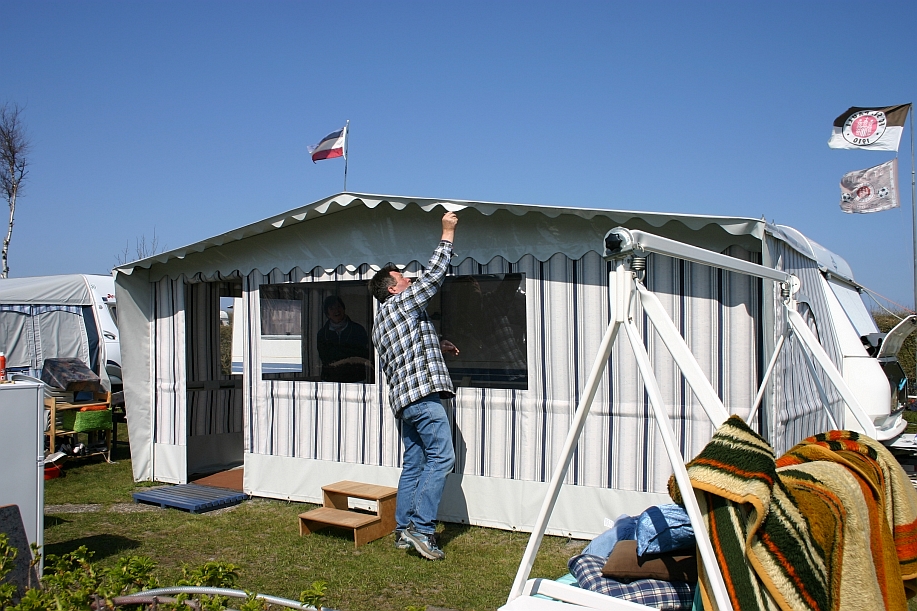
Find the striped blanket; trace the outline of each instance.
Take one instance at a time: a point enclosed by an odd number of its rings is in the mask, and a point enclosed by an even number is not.
[[[734,610],[812,610],[825,611],[887,609],[907,610],[907,599],[917,591],[917,492],[894,457],[878,442],[850,431],[833,431],[804,440],[777,461],[770,446],[735,415],[723,424],[703,451],[687,466]],[[700,584],[705,609],[716,609],[705,572],[701,571]],[[673,500],[682,502],[674,477],[668,483]]]

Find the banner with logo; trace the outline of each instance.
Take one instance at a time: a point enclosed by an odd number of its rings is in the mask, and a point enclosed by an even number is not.
[[[841,180],[841,195],[840,208],[847,213],[865,213],[876,212],[899,207],[899,202],[897,188],[897,158],[890,161],[874,167],[845,174]]]
[[[831,137],[828,142],[829,148],[844,149],[858,149],[892,151],[897,152],[906,119],[911,107],[910,103],[901,105],[875,108],[852,107],[835,119]]]

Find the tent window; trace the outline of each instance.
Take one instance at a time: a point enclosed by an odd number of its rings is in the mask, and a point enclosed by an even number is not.
[[[458,357],[446,356],[446,362],[455,386],[494,388],[527,389],[526,314],[525,291],[525,279],[523,274],[494,274],[447,277],[441,290],[428,306],[428,313],[436,325],[443,339],[451,341],[459,350]]]
[[[878,333],[878,330],[872,317],[867,310],[859,293],[851,286],[829,279],[828,284],[832,290],[859,336],[863,336],[873,333]]]
[[[372,306],[365,283],[361,281],[334,282],[264,285],[260,286],[262,379],[273,379],[359,383],[374,383],[375,377],[372,365],[372,349],[367,329],[371,328]]]
[[[814,311],[808,303],[804,301],[799,301],[797,304],[797,311],[806,323],[810,330],[819,341],[821,341],[817,322]]]

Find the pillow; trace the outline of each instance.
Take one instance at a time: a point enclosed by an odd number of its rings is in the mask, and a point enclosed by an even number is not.
[[[82,407],[77,410],[81,412],[94,411],[101,411],[109,409],[108,405],[104,403],[99,403],[101,404],[96,404]]]
[[[697,562],[696,555],[685,550],[677,553],[649,554],[641,557],[637,555],[637,542],[633,540],[622,540],[617,543],[602,569],[603,576],[623,581],[642,579],[655,579],[667,581],[692,582],[697,582]]]
[[[596,556],[581,554],[569,559],[568,567],[581,588],[607,595],[650,607],[672,611],[689,611],[693,608],[696,583],[684,582],[672,582],[650,579],[641,579],[628,582],[623,582],[602,576],[601,571],[604,559]]]

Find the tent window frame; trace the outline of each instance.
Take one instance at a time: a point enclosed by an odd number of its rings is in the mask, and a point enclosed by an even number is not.
[[[446,277],[442,287],[428,305],[427,312],[442,339],[452,342],[459,350],[458,357],[446,356],[445,361],[455,387],[528,390],[528,378],[526,278],[525,273],[506,273],[502,274],[475,274]]]
[[[259,306],[261,314],[261,327],[258,333],[261,351],[261,380],[278,380],[364,384],[375,384],[374,351],[369,336],[373,314],[371,298],[364,281],[355,280],[321,282],[265,284],[259,285]],[[343,328],[334,325],[327,313],[333,306],[325,307],[326,301],[336,297],[344,303],[344,313],[349,319]]]

